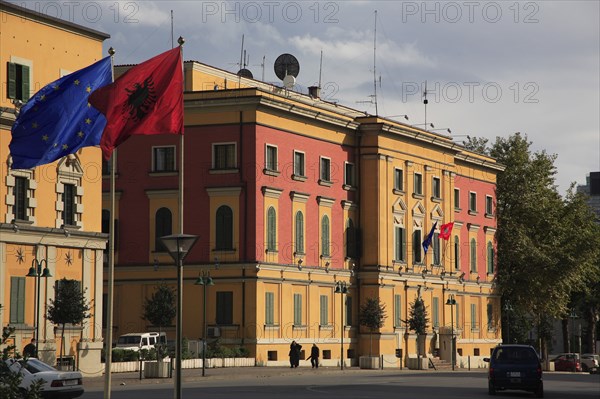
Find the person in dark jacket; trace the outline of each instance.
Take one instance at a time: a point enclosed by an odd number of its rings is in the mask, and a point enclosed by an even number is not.
[[[290,364],[291,368],[293,368],[298,367],[300,358],[300,354],[302,346],[294,341],[290,344],[289,358],[290,356]]]
[[[35,338],[32,338],[29,344],[26,345],[23,350],[23,356],[26,358],[32,357],[36,357],[37,355],[37,349],[36,342]]]
[[[318,368],[319,364],[319,361],[320,351],[316,343],[313,343],[313,345],[311,349],[311,354],[310,356],[312,368]]]

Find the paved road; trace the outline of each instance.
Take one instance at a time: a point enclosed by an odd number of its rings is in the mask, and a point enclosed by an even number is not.
[[[306,368],[292,370],[284,368],[264,367],[241,368],[208,369],[206,377],[201,377],[201,370],[183,370],[183,398],[194,398],[205,397],[213,399],[230,398],[265,399],[305,399],[309,398],[346,399],[386,399],[397,398],[418,399],[441,398],[447,399],[488,398],[486,375],[484,370],[447,372],[396,370],[373,370],[321,368],[317,370]],[[598,398],[600,394],[600,376],[580,373],[545,373],[545,397],[560,399],[575,398],[579,399]],[[137,373],[114,374],[110,399],[161,399],[173,397],[173,379],[152,379],[140,381]],[[103,399],[103,378],[85,379],[86,392],[82,399]],[[527,398],[533,396],[524,392],[508,391],[499,393],[498,398]]]

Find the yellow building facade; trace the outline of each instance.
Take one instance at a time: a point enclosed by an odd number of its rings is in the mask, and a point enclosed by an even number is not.
[[[102,347],[102,293],[103,251],[106,246],[106,235],[101,233],[101,151],[97,148],[87,148],[53,163],[26,170],[11,170],[11,159],[8,146],[11,139],[10,130],[20,106],[45,85],[67,74],[85,67],[102,58],[102,43],[109,35],[57,19],[2,1],[0,5],[0,74],[2,83],[0,91],[0,302],[3,306],[0,318],[2,325],[15,327],[14,341],[19,351],[37,334],[39,358],[50,364],[55,364],[60,348],[61,330],[45,318],[48,302],[53,299],[56,283],[63,278],[79,281],[92,308],[91,317],[81,326],[66,326],[64,354],[86,375],[100,374],[100,351]],[[47,267],[52,277],[26,277],[32,266],[42,272]]]

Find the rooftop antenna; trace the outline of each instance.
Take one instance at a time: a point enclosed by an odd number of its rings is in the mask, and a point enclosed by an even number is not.
[[[426,127],[427,123],[427,106],[428,102],[427,97],[427,81],[425,81],[425,89],[423,95],[424,113],[425,121],[424,119],[424,124]]]
[[[172,48],[174,48],[174,41],[173,22],[173,10],[171,10],[171,40]]]
[[[244,48],[244,35],[242,35],[242,45],[241,50],[239,67],[240,67],[239,71],[237,73],[240,79],[241,77],[253,79],[253,75],[251,71],[247,69],[246,68],[246,67],[249,63],[249,55],[246,54],[246,50]]]
[[[294,88],[293,87],[300,70],[300,67],[297,59],[292,55],[287,53],[283,53],[275,60],[274,67],[274,71],[277,77],[282,80],[285,88],[288,89]]]
[[[373,97],[375,105],[375,115],[378,115],[377,88],[376,90],[377,85],[376,70],[376,28],[377,14],[377,10],[375,10],[374,13],[374,46],[373,63],[374,85],[374,93]]]
[[[262,69],[262,79],[261,79],[264,83],[265,73],[265,61],[266,57],[264,54],[262,58],[262,63],[260,64],[256,64],[253,66],[260,66]]]
[[[244,68],[243,64],[244,60],[244,33],[242,36],[241,48],[240,57],[239,68],[242,69]]]
[[[322,67],[323,51],[321,50],[320,58],[320,62],[319,77],[318,87],[321,88],[321,81],[322,71]]]

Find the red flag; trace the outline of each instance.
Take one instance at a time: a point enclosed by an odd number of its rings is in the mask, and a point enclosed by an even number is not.
[[[121,76],[113,83],[95,91],[89,96],[89,103],[106,116],[107,122],[100,143],[105,160],[109,159],[114,149],[133,135],[176,134],[183,134],[183,78],[181,49],[177,47],[148,60],[133,67]]]
[[[454,222],[449,222],[449,223],[441,225],[440,230],[439,237],[445,240],[449,240],[452,231]]]

